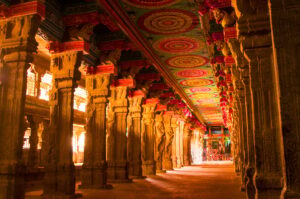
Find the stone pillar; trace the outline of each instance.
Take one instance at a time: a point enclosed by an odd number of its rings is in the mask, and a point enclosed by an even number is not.
[[[156,168],[156,173],[165,172],[163,169],[163,156],[165,148],[165,130],[163,120],[163,112],[156,114],[155,119],[155,154]]]
[[[42,122],[43,126],[42,135],[41,154],[41,166],[43,166],[44,167],[48,158],[47,147],[47,146],[49,143],[49,135],[48,131],[49,129],[49,125],[50,121],[48,120],[43,120]]]
[[[182,140],[180,135],[181,133],[181,126],[182,126],[180,121],[179,119],[178,125],[175,136],[176,136],[176,166],[177,168],[181,168],[182,167],[181,156],[181,144]]]
[[[109,99],[110,106],[109,113],[107,135],[107,158],[108,168],[107,172],[108,176],[108,182],[131,182],[128,178],[128,173],[127,150],[127,124],[128,102],[127,96],[128,86],[117,86],[113,85],[110,89],[111,89],[111,96]]]
[[[184,137],[184,129],[185,123],[183,122],[181,123],[180,132],[180,139],[179,137],[180,145],[180,160],[181,166],[184,166],[184,140],[185,142]]]
[[[246,124],[245,124],[247,131],[246,133],[247,137],[247,143],[248,159],[245,171],[246,191],[248,198],[249,199],[254,199],[256,190],[255,189],[253,178],[255,170],[255,162],[254,143],[253,126],[252,101],[250,89],[249,72],[249,68],[244,68],[242,74],[242,81],[244,85],[245,102],[246,120]]]
[[[245,191],[246,179],[246,175],[245,170],[246,172],[246,166],[248,163],[248,154],[247,137],[246,112],[245,95],[243,86],[241,82],[239,82],[240,84],[237,92],[238,92],[239,107],[240,107],[239,115],[240,119],[239,118],[240,126],[240,137],[241,145],[242,161],[241,159],[242,165],[241,171],[242,177],[241,190],[244,191]]]
[[[1,75],[0,84],[0,130],[1,128],[0,139],[1,142],[0,147],[0,198],[7,199],[24,198],[24,180],[23,176],[24,168],[22,164],[22,151],[24,131],[24,111],[26,92],[27,69],[29,68],[29,63],[33,61],[32,53],[36,51],[37,43],[35,40],[35,35],[41,20],[39,16],[35,15],[28,15],[24,16],[12,17],[4,20],[0,20],[0,27],[1,31],[0,36],[0,49],[1,47],[0,68]]]
[[[191,133],[192,133],[190,128],[191,126],[191,124],[189,123],[185,123],[183,133],[183,164],[184,166],[188,166],[191,165]]]
[[[281,123],[281,131],[283,137],[285,169],[284,171],[286,183],[284,198],[289,199],[293,199],[300,198],[300,141],[299,137],[300,133],[299,120],[300,109],[299,106],[300,102],[299,93],[300,84],[299,80],[300,46],[299,47],[300,40],[299,29],[300,1],[295,0],[293,1],[282,0],[284,1],[274,0],[269,0],[269,12],[270,16],[273,50],[274,64],[277,81],[276,87],[280,90],[278,98],[280,99],[279,104]]]
[[[107,96],[109,92],[108,87],[110,83],[110,74],[97,74],[93,75],[86,75],[86,89],[88,93],[87,115],[86,132],[85,137],[84,160],[81,173],[81,188],[110,188],[111,186],[107,184],[107,174],[106,151],[106,114]]]
[[[37,150],[38,144],[38,133],[39,123],[40,125],[38,118],[33,117],[35,116],[28,115],[27,118],[28,122],[29,121],[31,132],[29,140],[30,146],[28,157],[28,169],[33,169],[38,167],[38,148]]]
[[[76,81],[80,80],[80,73],[78,69],[82,60],[82,52],[76,51],[68,51],[52,54],[51,59],[50,70],[53,75],[53,80],[50,101],[50,125],[48,133],[49,133],[49,144],[47,144],[48,159],[47,159],[45,167],[44,188],[44,198],[75,198],[75,169],[73,161],[73,150],[72,146],[73,126],[73,111],[74,90],[77,85]]]
[[[166,170],[171,170],[173,169],[172,158],[172,146],[174,134],[173,130],[171,126],[171,120],[174,113],[172,112],[174,111],[166,111],[164,114],[163,121],[164,119],[165,137],[166,138],[165,145],[164,155],[163,164],[163,168]]]
[[[269,198],[278,198],[282,197],[282,188],[284,187],[283,170],[283,148],[281,126],[279,108],[278,88],[276,88],[277,82],[277,70],[274,66],[274,59],[272,49],[272,43],[270,21],[268,9],[268,4],[267,0],[250,2],[245,0],[233,3],[234,8],[235,7],[238,19],[237,24],[239,39],[241,43],[241,49],[249,63],[251,91],[254,118],[253,123],[253,128],[255,148],[255,173],[253,178],[256,186],[256,198],[266,199]]]
[[[128,137],[127,142],[127,159],[129,162],[129,166],[128,171],[130,178],[142,178],[142,170],[141,149],[141,113],[142,109],[141,104],[144,97],[144,93],[143,92],[139,90],[134,92],[133,96],[128,98],[129,102],[129,112],[127,120]]]
[[[155,175],[156,173],[156,162],[154,159],[154,144],[155,140],[154,133],[154,112],[156,107],[156,103],[147,103],[147,100],[143,107],[142,130],[141,150],[142,156],[142,171],[144,176]]]
[[[177,168],[177,157],[176,155],[177,145],[176,145],[178,137],[177,138],[178,124],[178,115],[174,115],[174,117],[172,117],[171,124],[171,126],[173,133],[172,150],[172,160],[173,168]]]

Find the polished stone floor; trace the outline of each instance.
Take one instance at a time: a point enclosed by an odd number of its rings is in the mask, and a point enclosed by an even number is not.
[[[82,194],[83,198],[90,199],[159,199],[233,199],[245,199],[245,193],[240,191],[240,178],[238,178],[234,172],[233,165],[229,162],[213,162],[204,164],[186,167],[162,174],[148,178],[136,180],[132,183],[126,184],[113,184],[113,190],[78,190],[77,192]],[[26,199],[39,199],[42,191],[26,192]]]

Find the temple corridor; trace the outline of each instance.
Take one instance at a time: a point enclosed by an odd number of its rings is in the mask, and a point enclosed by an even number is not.
[[[83,190],[78,190],[75,192],[82,194],[83,198],[88,199],[157,199],[242,199],[246,198],[245,193],[240,191],[240,178],[235,175],[232,162],[226,161],[224,162],[212,162],[201,165],[188,166],[165,173],[161,173],[154,176],[148,177],[145,179],[134,179],[132,183],[127,183],[113,184],[113,189],[109,190],[91,190],[87,189]],[[41,198],[42,190],[38,191],[26,192],[26,199],[37,199]]]

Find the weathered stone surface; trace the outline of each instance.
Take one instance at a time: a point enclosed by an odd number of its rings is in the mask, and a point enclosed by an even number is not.
[[[163,112],[159,113],[161,114],[156,114],[155,119],[155,153],[156,169],[159,173],[160,172],[163,170],[163,156],[165,148],[165,130],[163,120]]]
[[[165,137],[166,139],[165,144],[164,157],[163,164],[163,168],[167,170],[171,170],[173,169],[172,156],[172,146],[174,135],[173,128],[172,130],[171,123],[172,115],[164,115],[164,119]]]
[[[191,165],[191,132],[192,134],[191,128],[190,130],[191,124],[186,122],[185,121],[183,132],[183,164],[184,166],[188,166]]]

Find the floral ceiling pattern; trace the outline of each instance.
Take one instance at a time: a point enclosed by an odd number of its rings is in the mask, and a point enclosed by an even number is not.
[[[211,58],[208,49],[205,36],[200,24],[198,14],[194,4],[186,0],[153,0],[149,1],[141,0],[120,0],[120,4],[128,14],[132,21],[138,28],[140,32],[148,41],[153,50],[160,58],[165,67],[165,69],[171,71],[174,77],[189,97],[199,110],[205,122],[209,125],[223,125],[223,120],[220,105],[220,99],[212,67],[210,63]]]

